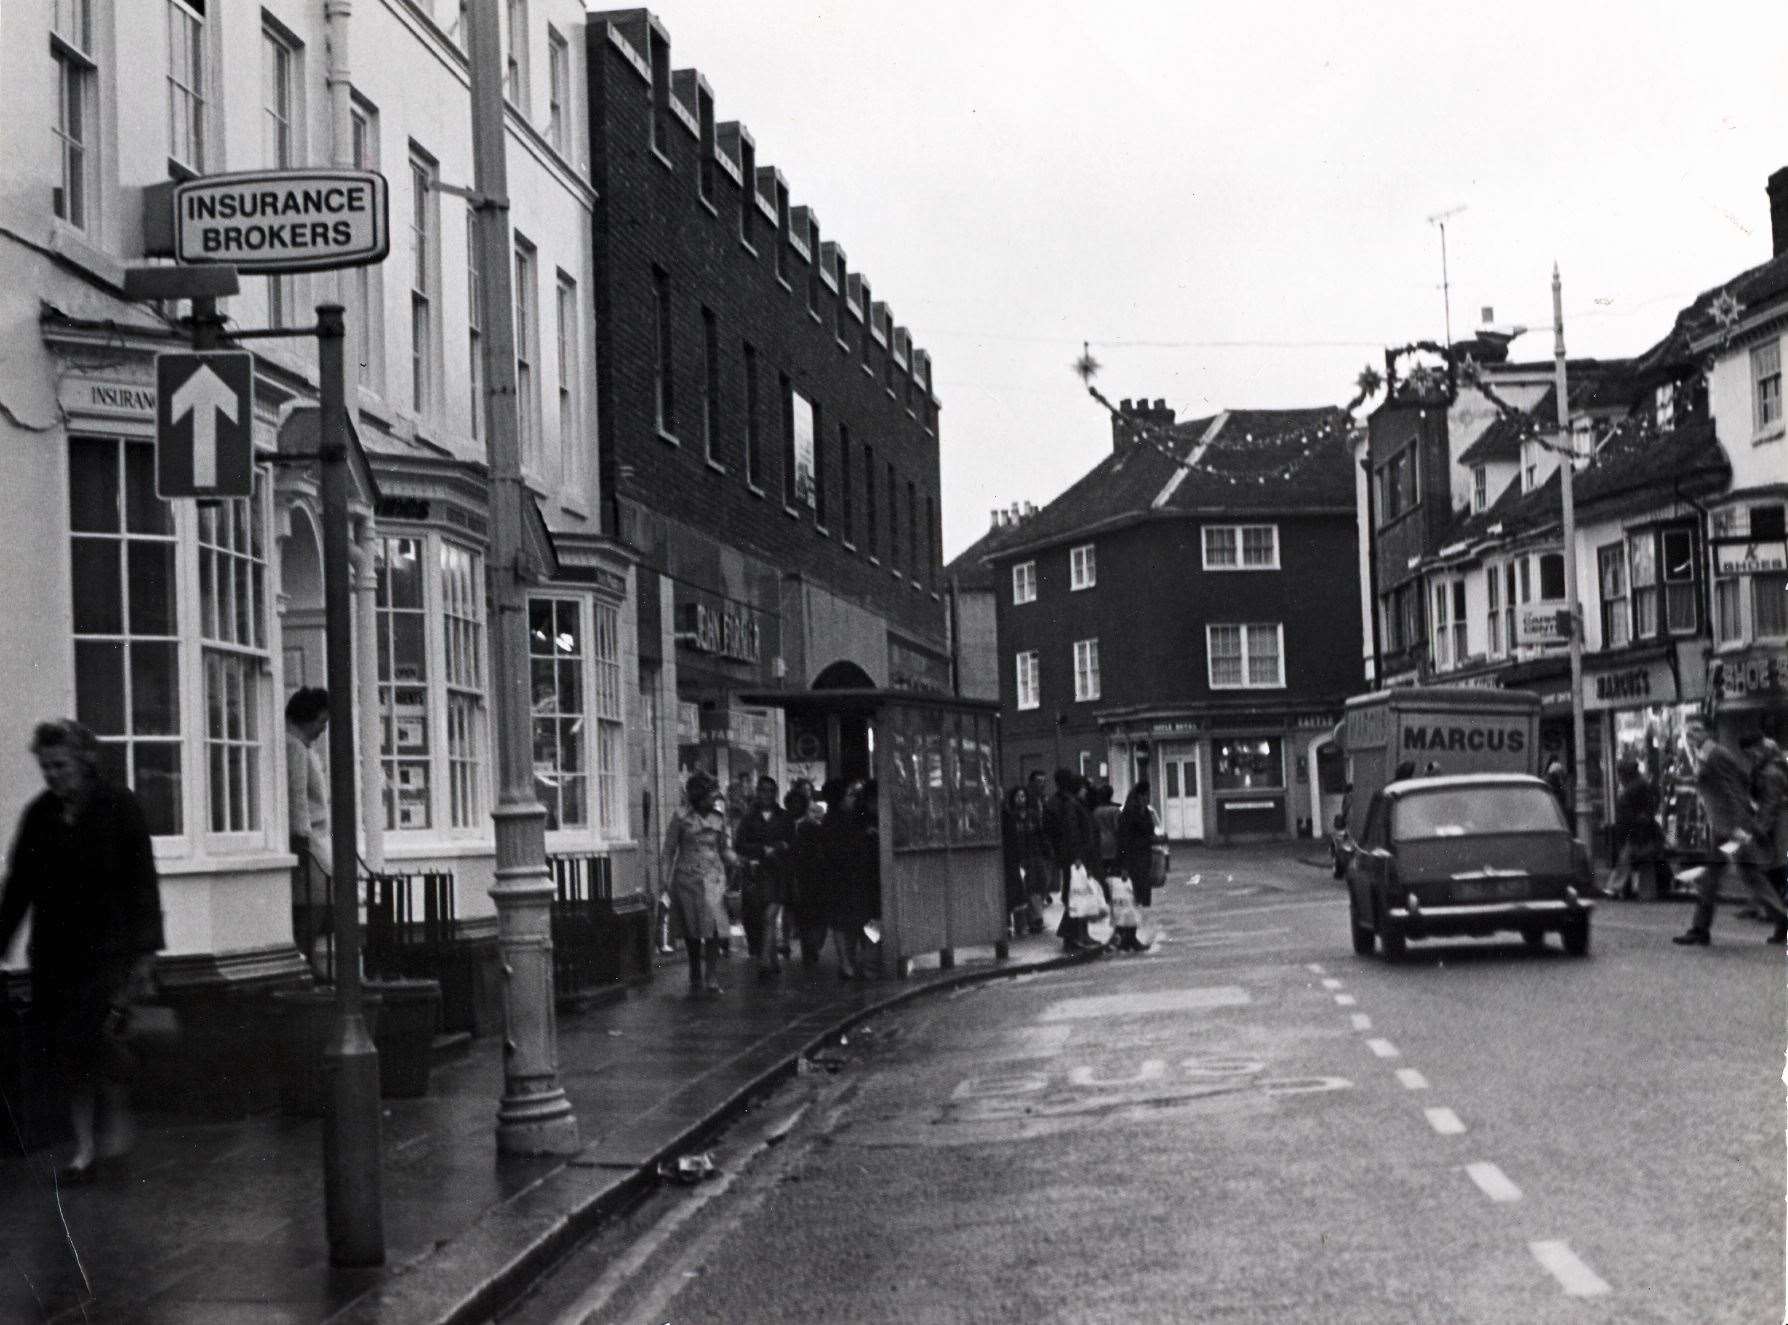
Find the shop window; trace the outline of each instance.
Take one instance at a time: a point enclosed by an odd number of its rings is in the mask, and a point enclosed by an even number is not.
[[[1602,647],[1606,649],[1618,648],[1629,642],[1631,617],[1627,581],[1625,551],[1620,542],[1600,547],[1597,552],[1601,607],[1601,631]]]
[[[546,810],[546,830],[587,827],[589,795],[588,720],[584,670],[588,652],[580,607],[577,601],[531,597],[528,604],[530,679],[533,709],[533,761],[535,793]]]
[[[1445,582],[1436,582],[1433,587],[1434,609],[1433,619],[1435,628],[1431,640],[1431,648],[1434,665],[1440,670],[1448,670],[1452,666],[1450,620],[1450,597]]]
[[[592,694],[596,739],[597,826],[605,841],[625,839],[628,829],[625,771],[626,750],[620,611],[610,604],[598,603],[593,606],[593,654],[594,686]]]
[[[1217,791],[1280,790],[1285,787],[1283,744],[1279,738],[1251,738],[1247,739],[1219,739],[1213,743],[1211,786]]]
[[[375,543],[378,682],[386,828],[390,830],[422,830],[432,826],[429,679],[422,539],[406,537],[383,537]]]
[[[258,492],[253,498],[199,505],[197,512],[199,615],[206,723],[205,742],[210,832],[222,834],[256,832],[263,828],[262,774],[264,681],[270,670],[266,593],[267,571],[264,495]]]
[[[181,836],[192,824],[211,834],[261,833],[266,829],[266,737],[270,699],[265,487],[258,472],[251,498],[206,503],[182,529],[171,506],[155,496],[153,445],[103,437],[74,437],[69,448],[69,504],[75,715],[100,738],[102,765],[109,777],[135,790],[154,836]],[[181,621],[196,622],[197,652],[189,656],[181,647]],[[191,693],[204,716],[201,723],[186,723],[182,695]],[[195,659],[199,675],[189,680],[186,658]],[[186,775],[195,763],[205,771],[198,780]]]
[[[107,438],[71,438],[69,478],[76,717],[101,739],[102,766],[115,781],[131,787],[141,800],[152,834],[168,836],[184,833],[182,797],[182,717],[179,699],[176,540],[170,507],[155,496],[153,445]]]
[[[1699,624],[1696,603],[1695,542],[1692,531],[1683,527],[1661,531],[1662,575],[1665,594],[1665,628],[1672,634],[1693,633]]]

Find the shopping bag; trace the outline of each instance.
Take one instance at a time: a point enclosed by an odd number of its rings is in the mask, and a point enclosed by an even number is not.
[[[1106,880],[1110,893],[1110,907],[1111,923],[1114,928],[1138,928],[1141,923],[1141,916],[1135,902],[1133,883],[1122,875],[1113,875]]]
[[[1158,888],[1166,885],[1170,859],[1170,850],[1166,843],[1156,843],[1151,846],[1150,865],[1151,885]]]
[[[1103,917],[1108,911],[1102,891],[1082,865],[1074,865],[1071,870],[1067,907],[1068,915],[1073,919],[1096,920]]]

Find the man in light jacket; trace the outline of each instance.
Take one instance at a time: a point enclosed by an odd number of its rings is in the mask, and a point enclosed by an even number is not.
[[[1697,713],[1685,723],[1685,734],[1696,755],[1695,786],[1703,806],[1712,845],[1717,849],[1721,860],[1702,871],[1698,887],[1698,899],[1690,928],[1672,941],[1685,946],[1707,946],[1710,942],[1710,930],[1722,878],[1729,869],[1735,870],[1757,904],[1776,918],[1777,929],[1788,929],[1788,914],[1778,893],[1762,872],[1763,854],[1758,844],[1748,770],[1740,759],[1716,740],[1706,719]]]

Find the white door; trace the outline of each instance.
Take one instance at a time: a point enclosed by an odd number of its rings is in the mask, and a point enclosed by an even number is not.
[[[1194,751],[1163,754],[1163,786],[1161,804],[1165,832],[1171,840],[1203,840],[1203,826],[1197,757]]]

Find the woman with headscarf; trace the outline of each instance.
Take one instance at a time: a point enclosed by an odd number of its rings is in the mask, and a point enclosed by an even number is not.
[[[672,817],[664,840],[661,877],[669,878],[672,903],[682,920],[689,966],[690,993],[722,993],[717,972],[722,939],[731,930],[724,899],[728,869],[739,862],[731,846],[725,799],[714,780],[704,772],[695,772],[686,782],[685,803]]]
[[[785,797],[784,806],[793,824],[793,854],[790,873],[792,893],[789,909],[801,946],[803,964],[812,967],[819,963],[826,938],[829,920],[827,910],[823,855],[822,830],[826,802],[814,796],[811,781],[799,778]]]
[[[66,1086],[75,1153],[60,1175],[66,1183],[92,1179],[98,1159],[121,1156],[135,1139],[124,1079],[130,1058],[122,1043],[131,1001],[148,990],[157,953],[164,943],[157,875],[146,817],[134,794],[100,775],[98,739],[79,723],[66,720],[38,724],[31,745],[47,788],[25,810],[15,837],[0,902],[0,953],[6,949],[29,910],[32,918],[30,961],[34,1007],[49,1032],[56,1066]],[[103,1130],[95,1134],[101,1101],[105,1107]]]

